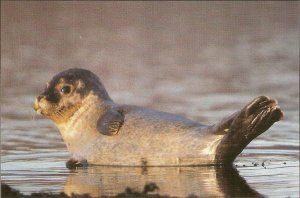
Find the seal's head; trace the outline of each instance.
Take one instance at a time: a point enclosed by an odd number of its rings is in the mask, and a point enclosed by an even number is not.
[[[91,72],[87,70],[74,68],[75,69],[69,69],[62,72],[53,77],[51,81],[47,83],[45,89],[36,99],[34,105],[34,109],[39,113],[52,120],[57,124],[65,122],[79,109],[84,98],[88,96],[91,92],[96,95],[97,95],[100,100],[111,100],[109,96],[104,87],[97,76]]]

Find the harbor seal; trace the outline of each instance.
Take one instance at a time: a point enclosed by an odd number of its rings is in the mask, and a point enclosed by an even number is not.
[[[108,94],[100,80],[93,72],[84,69],[74,68],[62,72],[53,77],[44,90],[36,99],[34,105],[35,111],[52,120],[57,126],[72,157],[66,164],[68,168],[74,168],[90,164],[97,165],[136,166],[193,166],[202,165],[231,164],[239,153],[255,138],[264,132],[276,122],[280,120],[283,114],[276,100],[263,96],[257,97],[243,108],[214,125],[207,126],[178,115],[132,105],[124,105],[115,103]]]

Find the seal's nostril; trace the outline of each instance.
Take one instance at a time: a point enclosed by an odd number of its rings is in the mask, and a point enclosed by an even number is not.
[[[38,102],[39,101],[46,96],[42,95],[39,95],[37,98]]]

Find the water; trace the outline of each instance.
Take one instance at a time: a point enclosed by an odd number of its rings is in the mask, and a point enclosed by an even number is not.
[[[89,193],[94,196],[103,195],[114,195],[129,187],[140,191],[147,182],[154,182],[160,187],[158,194],[182,197],[193,194],[203,197],[248,196],[287,197],[299,197],[299,59],[297,19],[297,2],[239,2],[235,3],[225,2],[162,2],[125,2],[121,3],[103,2],[3,2],[1,6],[1,95],[1,180],[25,194],[36,192],[67,193]],[[57,129],[51,122],[35,114],[32,108],[33,100],[55,73],[74,66],[90,69],[99,76],[113,99],[117,102],[145,106],[182,115],[206,124],[211,124],[241,108],[253,98],[259,95],[268,95],[277,99],[285,115],[283,120],[275,124],[265,133],[254,140],[234,162],[236,169],[209,167],[155,167],[147,168],[93,167],[72,171],[65,168],[65,163],[69,155]]]

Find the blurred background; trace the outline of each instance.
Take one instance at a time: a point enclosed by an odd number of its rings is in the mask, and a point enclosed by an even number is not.
[[[285,118],[256,140],[244,152],[256,155],[269,153],[271,158],[279,158],[271,154],[282,155],[284,159],[299,159],[299,30],[298,1],[222,1],[183,1],[143,2],[139,1],[127,2],[101,1],[1,1],[1,98],[2,176],[9,183],[19,187],[24,180],[18,178],[15,171],[20,169],[20,160],[26,162],[22,164],[25,172],[38,165],[44,160],[50,160],[42,165],[51,168],[64,167],[67,151],[54,125],[49,121],[37,116],[32,120],[34,113],[31,107],[35,98],[43,89],[46,83],[57,73],[68,68],[79,67],[89,69],[98,75],[115,102],[140,105],[183,115],[206,124],[211,124],[242,107],[254,97],[261,95],[268,95],[277,99],[285,114]],[[294,168],[286,169],[286,182],[281,176],[278,181],[285,181],[293,193],[299,193],[299,178],[295,174],[300,165],[296,163]],[[285,187],[270,181],[274,188],[264,187],[252,180],[254,185],[268,195],[272,195],[275,186],[284,191]],[[41,151],[49,154],[40,156]],[[30,172],[26,179],[32,179]],[[45,176],[45,184],[50,185]],[[251,176],[245,179],[251,182]]]
[[[1,7],[1,62],[2,70],[1,83],[4,97],[9,92],[17,92],[30,93],[37,93],[54,74],[68,68],[75,67],[87,68],[98,74],[108,89],[110,93],[116,94],[120,91],[128,92],[139,97],[144,97],[143,92],[148,89],[153,91],[158,89],[162,91],[172,88],[174,92],[179,92],[183,89],[191,89],[199,94],[221,92],[232,92],[243,90],[248,93],[256,92],[258,82],[267,90],[274,89],[279,86],[294,90],[293,98],[297,96],[298,84],[298,9],[297,2],[192,2],[67,2],[43,2],[3,1]],[[155,97],[156,93],[148,93],[147,98]],[[280,78],[275,79],[273,73],[280,74]],[[294,72],[294,76],[286,75]]]

